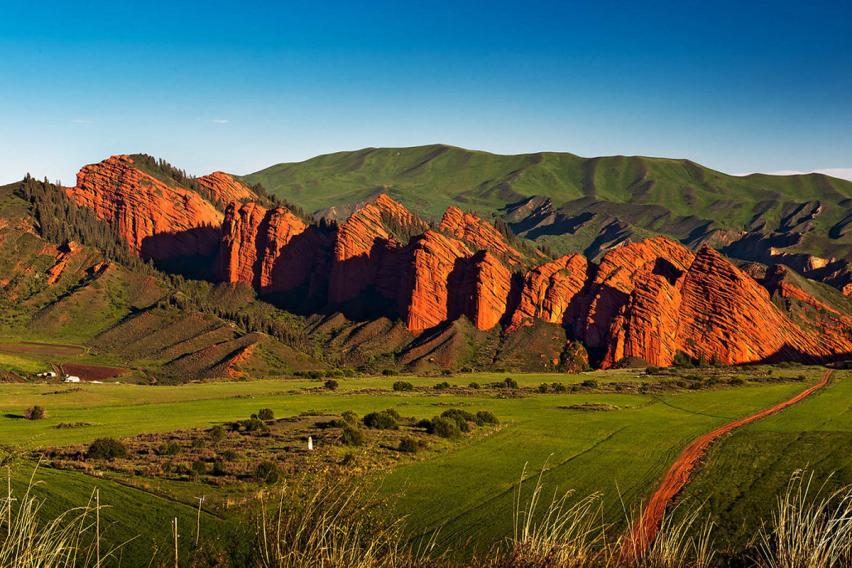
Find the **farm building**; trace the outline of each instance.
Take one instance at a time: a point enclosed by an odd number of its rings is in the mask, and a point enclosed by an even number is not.
[[[51,371],[47,371],[47,372],[38,373],[37,376],[43,378],[56,378],[57,374],[55,372]]]

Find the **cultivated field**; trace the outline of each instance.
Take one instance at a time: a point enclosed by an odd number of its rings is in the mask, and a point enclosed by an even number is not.
[[[402,416],[426,420],[450,408],[491,411],[501,421],[497,427],[478,429],[451,442],[434,439],[425,450],[412,455],[396,452],[394,431],[375,444],[356,448],[323,448],[334,464],[351,462],[351,474],[369,480],[405,520],[411,539],[436,534],[439,547],[459,552],[486,548],[512,533],[512,494],[524,467],[531,478],[543,467],[544,494],[573,488],[579,496],[602,491],[604,520],[619,525],[653,490],[674,458],[692,439],[723,424],[792,397],[819,379],[823,368],[794,366],[785,368],[689,369],[653,377],[627,370],[567,375],[474,373],[443,377],[375,377],[335,378],[339,385],[332,391],[320,380],[305,379],[197,383],[179,386],[18,384],[0,384],[0,440],[22,452],[24,461],[15,466],[17,484],[21,485],[40,451],[90,442],[104,436],[120,438],[210,427],[244,419],[262,408],[272,409],[277,419],[309,414],[332,418],[350,410],[360,415],[391,408]],[[686,494],[697,501],[709,497],[710,511],[722,526],[734,525],[754,500],[747,496],[749,484],[760,486],[763,499],[770,499],[789,477],[790,470],[818,461],[822,472],[834,471],[837,482],[852,483],[849,447],[852,433],[849,411],[852,384],[847,371],[835,371],[831,385],[806,401],[733,434],[712,448],[707,464]],[[42,468],[36,476],[46,482],[39,490],[54,497],[54,508],[86,501],[93,487],[101,487],[101,501],[115,507],[103,513],[114,540],[143,535],[124,547],[128,557],[149,557],[152,544],[166,551],[172,516],[188,527],[181,546],[189,547],[197,497],[207,495],[209,506],[202,520],[202,534],[227,542],[239,533],[230,530],[247,509],[226,504],[255,494],[262,484],[247,478],[225,487],[211,476],[181,479],[153,479],[108,471],[94,462],[88,473]],[[293,449],[283,444],[271,453],[282,466],[300,459]],[[20,418],[34,404],[46,408],[46,418],[34,421]],[[398,393],[391,386],[399,380],[411,383],[413,390]],[[518,383],[517,388],[495,388],[509,375]],[[336,444],[318,436],[317,444]]]

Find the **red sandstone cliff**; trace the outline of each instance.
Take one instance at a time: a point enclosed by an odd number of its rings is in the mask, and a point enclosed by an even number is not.
[[[451,206],[445,212],[439,225],[439,229],[446,232],[468,244],[475,250],[487,250],[496,255],[509,264],[515,266],[520,265],[522,256],[520,252],[510,245],[499,231],[491,224],[470,213],[466,213],[456,207]]]
[[[213,200],[220,203],[227,204],[237,201],[256,200],[258,196],[249,188],[229,174],[219,171],[210,174],[197,178],[196,181],[199,187],[208,192]]]
[[[228,282],[247,282],[262,292],[289,290],[302,283],[306,277],[312,259],[292,255],[288,246],[295,237],[305,232],[308,226],[284,207],[279,207],[269,210],[254,203],[239,204],[233,203],[227,208],[222,228],[222,238],[218,260],[217,271],[220,278]]]
[[[171,187],[134,167],[132,159],[127,156],[114,156],[97,164],[87,165],[78,173],[76,186],[65,190],[70,198],[79,205],[91,208],[99,218],[114,226],[132,249],[146,258],[162,259],[177,256],[208,256],[214,253],[218,244],[218,230],[223,215],[210,203],[194,192],[180,187]]]
[[[570,254],[546,263],[531,270],[525,274],[518,304],[512,316],[509,329],[514,330],[523,325],[530,324],[535,318],[551,323],[563,324],[568,310],[586,284],[588,278],[589,262],[584,256],[577,254]]]

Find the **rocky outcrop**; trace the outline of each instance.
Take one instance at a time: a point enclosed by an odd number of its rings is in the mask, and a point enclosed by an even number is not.
[[[328,295],[330,304],[343,304],[354,299],[368,287],[375,286],[387,297],[397,298],[400,265],[405,262],[398,252],[408,241],[409,236],[422,233],[428,225],[402,205],[384,194],[380,194],[373,201],[363,204],[339,227],[333,251]]]
[[[511,265],[521,265],[522,254],[509,244],[501,233],[491,224],[470,213],[466,213],[456,207],[449,207],[445,212],[439,225],[439,229],[470,245],[475,250],[487,250]]]
[[[75,242],[68,242],[67,244],[59,248],[54,265],[46,271],[47,285],[54,285],[60,279],[73,255],[81,249]]]
[[[802,360],[826,358],[852,351],[852,342],[838,333],[806,333],[773,303],[767,290],[751,277],[713,249],[704,247],[685,271],[660,258],[651,272],[640,271],[634,275],[635,282],[627,300],[611,322],[607,350],[601,366],[611,366],[628,357],[640,358],[652,365],[670,366],[680,351],[692,359],[729,364],[792,359]],[[801,290],[795,290],[796,297],[807,302],[817,301]]]
[[[522,325],[530,325],[536,318],[551,323],[564,323],[570,306],[578,299],[578,295],[583,289],[588,278],[589,262],[581,254],[566,255],[537,267],[525,274],[517,307],[512,315],[509,328],[512,332]]]
[[[231,283],[240,282],[249,283],[262,292],[287,291],[301,284],[306,278],[312,259],[293,255],[288,247],[295,238],[305,232],[309,226],[284,207],[278,207],[270,210],[254,203],[239,204],[233,203],[227,208],[222,228],[222,239],[217,266],[220,279]]]
[[[219,239],[218,230],[223,218],[213,205],[191,190],[170,186],[136,168],[130,156],[112,156],[100,163],[83,167],[77,176],[77,185],[65,191],[75,203],[92,209],[98,218],[112,225],[134,251],[146,258],[160,259],[182,256],[209,256],[215,253]]]
[[[501,320],[506,312],[512,285],[512,275],[508,268],[493,254],[488,251],[480,251],[470,259],[467,270],[468,277],[463,287],[464,301],[463,311],[478,330],[489,330],[497,325]]]
[[[196,181],[201,191],[209,196],[210,200],[216,203],[228,204],[232,202],[241,202],[249,200],[257,200],[257,196],[252,190],[229,174],[219,171],[197,178]]]
[[[444,235],[436,231],[429,230],[413,241],[410,256],[410,264],[401,283],[400,291],[402,295],[400,301],[408,330],[416,332],[431,328],[445,321],[455,319],[462,313],[462,308],[459,304],[459,297],[463,290],[467,265],[466,259],[471,255],[471,251],[462,242]]]

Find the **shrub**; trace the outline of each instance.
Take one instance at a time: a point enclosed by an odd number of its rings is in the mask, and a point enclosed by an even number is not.
[[[659,374],[663,370],[659,367],[655,366],[648,366],[645,370],[645,374],[650,375]]]
[[[744,384],[745,384],[745,380],[739,377],[734,377],[729,380],[729,384],[733,386],[740,386]]]
[[[554,392],[559,393],[563,393],[567,391],[568,390],[566,386],[562,383],[560,382],[555,382],[551,384],[551,390]]]
[[[586,388],[598,388],[599,384],[597,380],[591,379],[587,379],[582,382],[581,385]]]
[[[346,410],[348,411],[343,412],[341,416],[343,420],[347,423],[352,424],[358,424],[358,416],[355,412],[351,410]]]
[[[425,429],[429,433],[433,432],[432,424],[432,420],[428,419],[420,419],[415,425],[415,427]]]
[[[209,432],[210,439],[216,444],[224,440],[227,435],[225,429],[221,426],[217,425],[212,428]]]
[[[205,462],[201,460],[197,460],[192,463],[191,468],[192,473],[194,477],[200,477],[207,474],[207,466]]]
[[[517,381],[510,377],[506,377],[503,382],[503,384],[506,388],[513,389],[517,389],[519,386],[517,382]]]
[[[391,376],[395,374],[394,370],[390,369],[385,369],[380,373],[384,376]]]
[[[389,408],[384,410],[384,412],[388,414],[398,421],[402,420],[401,419],[401,416],[397,410],[393,408]]]
[[[471,431],[470,430],[469,422],[475,421],[476,417],[471,413],[461,409],[457,409],[448,409],[441,414],[441,417],[450,419],[455,421],[460,431],[465,432]]]
[[[695,366],[693,360],[689,355],[682,351],[677,351],[673,359],[673,366],[677,367],[681,367],[690,368]]]
[[[194,449],[203,449],[205,446],[205,442],[203,438],[194,438],[191,443],[191,447]]]
[[[450,388],[451,385],[447,382],[445,381],[434,385],[434,389],[439,390],[444,390]]]
[[[547,393],[549,390],[549,385],[545,383],[541,383],[537,389],[539,393]]]
[[[158,449],[158,455],[164,455],[173,456],[178,454],[182,450],[177,442],[172,441],[162,445]]]
[[[269,408],[263,408],[258,411],[257,418],[264,421],[270,420],[274,420],[274,411]]]
[[[341,443],[348,446],[359,446],[364,444],[364,435],[360,430],[348,424],[342,427]]]
[[[262,431],[268,429],[264,422],[256,417],[250,419],[242,422],[243,426],[246,432]]]
[[[39,420],[44,418],[46,413],[44,408],[40,406],[36,405],[26,410],[25,416],[27,420]]]
[[[382,411],[380,412],[372,412],[366,415],[363,419],[364,425],[370,428],[381,429],[398,429],[397,419],[391,414],[386,411]]]
[[[416,453],[418,449],[418,445],[416,440],[411,437],[405,437],[400,440],[398,450],[401,452],[412,453]]]
[[[223,451],[221,455],[223,460],[230,462],[235,461],[238,457],[237,451],[230,449]]]
[[[475,421],[479,426],[488,425],[495,425],[499,423],[499,421],[493,413],[489,411],[478,411],[475,417]]]
[[[214,476],[222,476],[227,474],[227,471],[223,462],[219,460],[214,461],[212,466],[211,473]]]
[[[412,391],[414,388],[412,384],[408,382],[402,381],[398,381],[393,384],[393,390],[403,392],[408,391]]]
[[[278,467],[274,462],[269,461],[265,461],[258,464],[255,469],[254,477],[259,481],[271,484],[277,482],[280,476],[280,471]]]
[[[328,379],[330,380],[325,381],[324,386],[325,389],[334,391],[335,390],[339,387],[339,382],[333,379]]]
[[[449,369],[444,369],[441,371],[441,375],[444,376],[453,376],[453,371]]]
[[[481,387],[479,383],[475,382],[471,382],[468,386],[472,389],[479,390]]]
[[[123,458],[127,456],[127,449],[123,443],[113,438],[99,438],[91,443],[87,451],[86,456],[91,459],[98,459],[111,461],[116,458]]]
[[[444,438],[456,438],[460,436],[460,432],[459,427],[456,421],[445,417],[436,417],[432,419],[431,424],[430,432]]]

